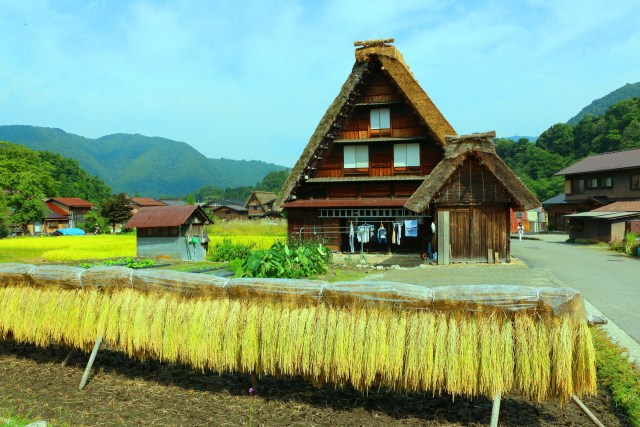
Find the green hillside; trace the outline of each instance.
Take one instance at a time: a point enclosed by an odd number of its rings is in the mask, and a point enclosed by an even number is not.
[[[617,89],[601,98],[595,100],[590,104],[582,109],[579,113],[568,121],[567,124],[576,125],[586,116],[599,116],[603,114],[613,105],[623,100],[635,97],[640,97],[640,82],[631,84],[629,83],[624,86]]]
[[[145,196],[156,197],[163,195],[172,195],[176,196],[193,192],[207,185],[213,185],[222,188],[255,185],[269,172],[286,168],[273,164],[252,160],[209,159],[187,144],[165,138],[126,134],[115,134],[93,139],[67,133],[59,129],[29,126],[14,125],[0,127],[0,141],[6,141],[22,144],[34,150],[54,152],[77,160],[89,174],[98,176],[111,186],[115,193],[124,192]]]
[[[640,147],[640,97],[622,100],[611,106],[602,114],[598,116],[587,115],[575,126],[569,124],[559,123],[552,126],[540,135],[535,144],[530,143],[526,140],[515,142],[504,138],[496,140],[496,150],[505,162],[542,201],[563,192],[563,177],[553,177],[553,174],[576,161],[593,154],[636,148]]]

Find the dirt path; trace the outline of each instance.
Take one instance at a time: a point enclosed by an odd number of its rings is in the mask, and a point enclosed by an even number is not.
[[[385,390],[372,390],[366,397],[350,389],[338,390],[327,387],[318,390],[299,378],[279,379],[270,377],[259,380],[259,395],[248,397],[249,379],[246,375],[223,375],[195,372],[185,366],[165,364],[153,361],[139,362],[116,352],[100,351],[90,382],[82,392],[77,389],[88,355],[76,354],[65,368],[61,364],[68,351],[58,346],[40,349],[30,345],[20,345],[4,340],[0,344],[0,408],[29,413],[31,418],[40,418],[57,424],[66,423],[72,426],[207,426],[248,425],[267,426],[488,426],[492,403],[485,398],[468,400],[446,396],[437,398],[427,395],[404,396]],[[591,426],[590,422],[573,404],[562,408],[558,403],[534,404],[517,399],[507,398],[502,401],[500,426]],[[601,390],[598,397],[584,400],[606,426],[624,426],[612,410],[607,393]]]

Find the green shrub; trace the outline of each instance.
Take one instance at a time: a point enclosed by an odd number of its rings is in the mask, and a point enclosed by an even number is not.
[[[314,277],[327,271],[327,264],[330,260],[331,254],[322,244],[309,242],[300,244],[289,245],[283,242],[275,242],[269,250],[253,250],[241,267],[241,276],[246,277],[298,278],[305,278]]]
[[[621,241],[611,241],[609,244],[609,249],[615,252],[625,252],[625,246],[623,242]]]
[[[624,246],[624,252],[628,255],[632,256],[637,255],[638,246],[640,246],[640,236],[637,234],[631,232],[627,232],[625,237]]]
[[[240,243],[234,243],[229,239],[223,239],[223,241],[212,246],[209,250],[208,260],[216,262],[223,261],[230,261],[236,259],[246,259],[249,255],[251,251],[255,247],[255,243],[250,243],[248,246]]]

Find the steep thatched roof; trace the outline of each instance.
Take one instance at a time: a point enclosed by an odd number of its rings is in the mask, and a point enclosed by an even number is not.
[[[492,138],[496,136],[494,132],[446,137],[447,145],[445,149],[445,158],[440,162],[404,206],[416,212],[424,212],[430,204],[438,198],[439,193],[453,174],[457,171],[468,158],[475,157],[482,167],[486,168],[504,188],[513,200],[513,207],[518,210],[526,211],[540,206],[540,202],[536,198],[515,174],[509,168],[496,153]]]
[[[272,203],[277,197],[276,193],[267,191],[252,191],[245,202],[244,206],[247,207],[252,198],[255,198],[258,203],[262,206],[265,211],[268,205]]]
[[[295,190],[307,170],[312,170],[315,164],[329,148],[336,136],[351,114],[359,96],[359,90],[364,83],[373,63],[379,63],[382,69],[396,85],[407,101],[415,110],[423,123],[441,145],[445,145],[444,135],[455,134],[455,131],[418,83],[413,76],[399,51],[394,47],[387,44],[393,39],[363,42],[356,42],[356,46],[363,46],[356,49],[355,56],[356,60],[351,73],[342,87],[338,95],[325,113],[299,159],[284,184],[274,205],[274,209],[279,211]]]

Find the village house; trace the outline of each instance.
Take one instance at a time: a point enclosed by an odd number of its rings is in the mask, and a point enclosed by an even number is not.
[[[587,157],[556,173],[555,176],[563,176],[565,180],[564,193],[542,202],[548,213],[549,226],[556,230],[570,231],[567,223],[568,215],[588,212],[615,202],[624,201],[640,201],[640,148],[599,154]],[[587,214],[581,218],[589,218]]]
[[[496,154],[492,139],[495,133],[459,136],[415,79],[397,49],[390,45],[392,40],[356,42],[356,62],[340,92],[323,117],[284,185],[275,204],[275,209],[287,211],[289,233],[305,240],[321,241],[331,249],[346,252],[422,252],[432,220],[438,219],[438,249],[447,253],[438,262],[510,260],[509,231],[510,209],[529,210],[539,206],[539,202]]]
[[[125,228],[135,228],[137,239],[137,257],[164,257],[185,260],[194,260],[199,261],[205,259],[209,241],[204,226],[212,222],[201,207],[197,205],[182,205],[180,206],[154,206],[140,208],[136,214],[125,224]]]
[[[202,206],[209,215],[225,220],[247,219],[249,216],[249,211],[246,207],[242,206],[242,202],[231,200],[223,200],[217,199],[202,205]]]
[[[277,196],[274,192],[260,191],[252,191],[244,205],[244,206],[248,211],[248,216],[250,219],[261,218],[267,216],[279,216],[278,212],[274,211],[274,206]]]
[[[61,229],[72,228],[78,228],[84,221],[84,216],[90,211],[95,208],[95,205],[80,198],[68,197],[57,197],[47,199],[44,202],[49,212],[43,220],[42,229],[39,224],[34,224],[34,230],[29,230],[36,234],[48,234]]]
[[[130,205],[131,205],[132,209],[131,213],[134,214],[142,207],[159,206],[166,206],[167,204],[161,201],[152,198],[144,197],[132,197]]]

